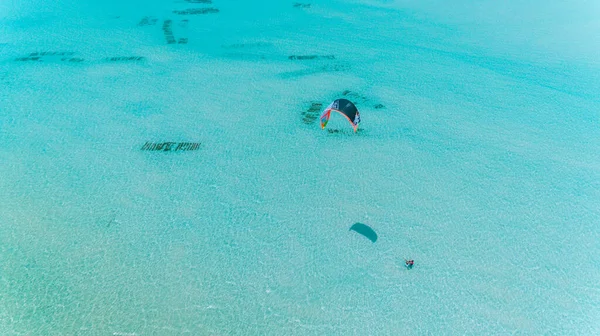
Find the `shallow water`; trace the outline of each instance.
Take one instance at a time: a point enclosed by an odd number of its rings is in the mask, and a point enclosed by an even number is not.
[[[214,0],[212,4],[190,4],[184,1],[146,2],[39,1],[0,4],[0,273],[0,333],[7,335],[386,335],[526,334],[587,335],[600,334],[600,171],[599,144],[600,78],[598,5],[588,2],[520,3],[415,1],[322,1],[296,7],[293,2],[249,2]],[[318,126],[319,109],[338,97],[355,101],[363,119],[356,135],[344,120],[333,117],[325,131]],[[197,150],[164,152],[141,150],[146,142],[201,143]],[[375,244],[348,228],[358,221],[378,232]],[[175,14],[190,8],[217,8],[220,12],[195,15]],[[404,257],[416,260],[413,270],[404,269]]]

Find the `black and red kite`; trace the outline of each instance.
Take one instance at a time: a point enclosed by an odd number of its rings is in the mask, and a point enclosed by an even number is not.
[[[358,110],[353,103],[346,99],[336,99],[325,109],[320,118],[321,128],[324,129],[329,120],[332,111],[338,112],[346,118],[351,124],[355,132],[357,131],[357,128],[360,121],[360,115]]]

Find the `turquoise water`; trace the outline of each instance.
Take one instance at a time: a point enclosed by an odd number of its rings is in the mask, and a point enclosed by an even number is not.
[[[442,1],[319,1],[303,7],[287,1],[257,2],[214,0],[212,4],[191,4],[185,1],[37,1],[0,3],[0,233],[0,335],[593,335],[600,334],[600,62],[600,5],[592,2]],[[333,116],[327,130],[321,130],[310,106],[325,106],[338,97],[355,101],[363,119],[356,135],[345,121]],[[171,152],[141,151],[146,142],[201,143],[197,150]],[[375,244],[348,229],[356,222],[368,224],[379,234]],[[176,14],[191,8],[217,8],[220,12],[192,15]],[[404,257],[416,260],[413,270],[404,269]],[[303,54],[320,56],[309,60],[289,59]]]

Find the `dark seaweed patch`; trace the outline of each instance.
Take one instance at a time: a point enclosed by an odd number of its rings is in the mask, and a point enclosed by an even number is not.
[[[201,144],[202,143],[178,142],[164,142],[158,143],[146,142],[141,149],[143,151],[163,151],[167,152],[174,151],[191,151],[198,150]]]
[[[377,109],[382,109],[386,107],[384,105],[379,103],[379,104],[374,105],[374,108]]]
[[[173,25],[173,21],[168,19],[164,20],[162,28],[164,37],[165,37],[167,44],[187,44],[189,41],[187,37],[181,37],[178,39],[175,38],[172,27]],[[181,20],[179,24],[182,27],[186,29],[189,22],[189,20]]]
[[[220,9],[214,8],[191,8],[193,9],[179,10],[174,10],[173,13],[179,15],[194,15],[211,14],[218,13]]]
[[[66,57],[68,58],[61,58],[61,61],[63,61],[75,63],[79,63],[84,61],[84,59],[83,58],[71,57],[72,58]]]
[[[302,112],[303,120],[304,124],[314,124],[315,122],[318,118],[320,113],[323,106],[323,103],[319,102],[312,102],[310,107],[305,111]]]
[[[167,42],[167,44],[174,44],[176,43],[171,26],[172,26],[172,20],[163,20],[163,25],[162,27],[163,33]]]
[[[335,59],[335,55],[291,55],[287,57],[289,58],[287,59],[294,60],[310,60],[323,59],[327,59],[332,60],[330,59]]]
[[[52,52],[45,51],[47,52],[31,52],[28,56],[16,58],[15,61],[23,62],[36,61],[42,61],[50,59],[51,60],[57,61],[78,63],[84,61],[84,58],[72,57],[71,56],[75,55],[75,52],[62,52],[58,51]]]
[[[359,135],[364,135],[364,129],[358,128],[355,133],[351,128],[347,129],[335,129],[327,128],[326,131],[330,134],[350,135],[352,135],[354,136],[358,134]]]
[[[212,4],[212,0],[185,0],[185,2],[199,4]]]
[[[145,60],[145,57],[139,56],[130,56],[126,57],[108,57],[104,59],[105,61],[112,62],[132,62],[141,61]]]
[[[15,58],[15,61],[25,62],[28,61],[41,61],[41,57],[18,57],[20,58]]]
[[[138,24],[138,26],[145,26],[154,25],[157,23],[158,19],[154,17],[150,16],[146,16],[145,18],[144,16]]]
[[[293,7],[296,8],[310,8],[311,4],[305,3],[297,3],[297,2],[293,4]]]
[[[75,52],[33,52],[28,55],[30,56],[71,56],[75,54]]]

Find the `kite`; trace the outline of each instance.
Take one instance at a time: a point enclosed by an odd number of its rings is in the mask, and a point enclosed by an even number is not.
[[[358,233],[364,236],[370,240],[374,243],[377,239],[378,237],[376,233],[373,229],[366,225],[361,223],[356,223],[351,226],[350,230]]]
[[[324,129],[330,118],[331,112],[334,111],[339,113],[345,117],[352,125],[355,133],[357,131],[358,125],[361,121],[359,111],[353,103],[346,99],[336,99],[325,109],[320,118],[321,129]]]

